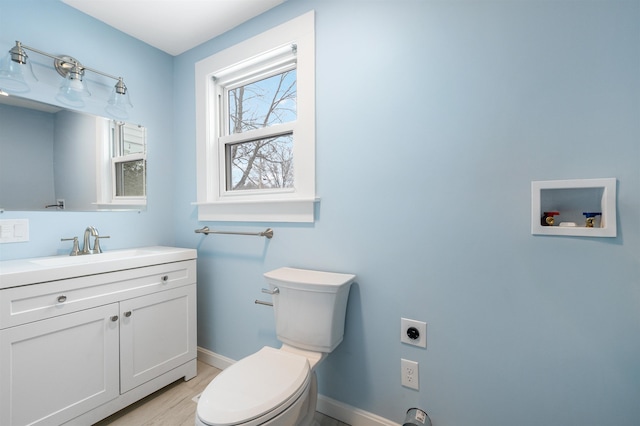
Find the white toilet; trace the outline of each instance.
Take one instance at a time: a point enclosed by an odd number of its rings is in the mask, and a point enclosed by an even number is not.
[[[313,424],[317,398],[317,386],[315,368],[324,357],[338,346],[343,339],[346,308],[350,286],[356,275],[287,268],[281,268],[264,274],[272,294],[275,317],[276,333],[283,346],[279,349],[265,347],[225,369],[209,384],[198,401],[195,426],[251,426],[262,425],[285,426],[307,426]]]

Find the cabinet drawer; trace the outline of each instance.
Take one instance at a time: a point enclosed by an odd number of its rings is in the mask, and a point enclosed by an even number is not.
[[[98,306],[173,288],[196,283],[196,260],[185,261],[74,278],[0,290],[0,329],[10,327]]]

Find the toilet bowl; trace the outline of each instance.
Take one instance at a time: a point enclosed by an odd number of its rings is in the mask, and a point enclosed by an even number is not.
[[[307,426],[312,424],[317,402],[317,384],[315,368],[343,339],[346,305],[350,284],[355,280],[355,275],[286,268],[281,268],[264,274],[272,292],[276,323],[276,333],[283,344],[279,349],[267,346],[227,368],[214,378],[199,398],[195,422],[196,426]]]
[[[286,347],[279,349],[264,346],[261,350],[243,359],[224,370],[210,383],[200,397],[198,404],[196,426],[227,426],[234,425],[251,426],[272,424],[277,425],[302,425],[300,418],[309,410],[310,396],[316,394],[315,372],[312,368],[308,358],[303,355],[291,352]],[[312,409],[315,411],[315,402]]]

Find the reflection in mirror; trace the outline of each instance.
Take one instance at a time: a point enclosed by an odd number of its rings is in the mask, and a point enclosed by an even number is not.
[[[146,208],[146,129],[141,126],[70,110],[13,96],[0,96],[0,210],[32,211],[53,210],[86,211],[111,210],[140,210]]]

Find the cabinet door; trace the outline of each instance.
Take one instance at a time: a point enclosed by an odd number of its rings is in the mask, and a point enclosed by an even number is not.
[[[117,397],[119,362],[118,357],[119,335],[118,304],[115,303],[49,319],[0,330],[0,424],[13,426],[30,425],[58,425]]]
[[[120,332],[121,381],[121,394],[168,371],[196,358],[196,295],[195,284],[123,301],[119,304],[121,317]]]

